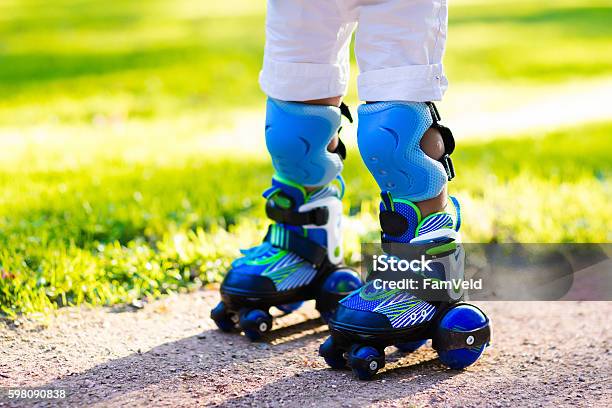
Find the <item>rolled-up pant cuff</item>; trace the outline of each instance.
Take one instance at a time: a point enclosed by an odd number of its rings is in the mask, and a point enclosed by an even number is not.
[[[359,98],[364,101],[391,101],[395,100],[419,102],[434,101],[440,101],[447,89],[448,83],[441,64],[421,65],[389,68],[366,72],[359,75],[358,80],[358,88]]]
[[[263,67],[259,77],[260,86],[267,96],[284,101],[305,101],[345,95],[347,90],[349,73],[347,68],[339,64],[290,63],[274,61],[270,59],[264,58]]]

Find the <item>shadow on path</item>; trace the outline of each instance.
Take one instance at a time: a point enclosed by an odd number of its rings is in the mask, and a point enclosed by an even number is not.
[[[162,386],[169,392],[173,389],[179,390],[183,384],[196,381],[202,384],[203,390],[207,388],[214,389],[226,384],[219,384],[220,374],[231,367],[235,372],[236,376],[230,380],[231,373],[222,378],[220,382],[240,384],[240,375],[246,370],[275,362],[314,341],[322,340],[326,326],[317,318],[273,330],[262,342],[251,342],[244,336],[237,333],[224,333],[214,329],[208,329],[197,335],[159,345],[145,352],[136,353],[99,364],[81,373],[71,374],[45,384],[40,388],[51,389],[63,388],[67,390],[69,397],[61,403],[68,405],[100,403],[110,403],[132,393],[146,393],[145,398],[152,402],[165,399],[146,389]],[[33,403],[39,406],[55,405],[48,401]],[[143,395],[139,395],[138,400],[142,399]]]
[[[225,401],[215,406],[226,408],[241,406],[274,406],[298,404],[302,406],[363,406],[367,404],[388,401],[395,401],[429,389],[461,373],[460,371],[440,370],[440,364],[437,357],[414,364],[408,364],[381,371],[373,381],[360,381],[354,378],[350,370],[334,370],[330,369],[316,370],[310,370],[279,379],[249,393]],[[387,354],[390,362],[402,357],[402,353]]]

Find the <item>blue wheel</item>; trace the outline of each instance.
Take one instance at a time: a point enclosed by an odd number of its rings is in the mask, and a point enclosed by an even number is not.
[[[328,276],[321,287],[320,298],[316,301],[324,300],[321,305],[318,303],[318,310],[323,321],[327,324],[337,307],[337,301],[338,301],[363,285],[358,273],[348,268],[344,268],[342,269],[337,269]]]
[[[219,302],[215,308],[211,310],[211,317],[221,331],[230,332],[234,330],[236,325],[234,321],[232,320],[232,316],[229,312],[224,302]]]
[[[443,346],[437,350],[440,361],[445,365],[452,369],[460,370],[469,366],[478,360],[483,353],[489,341],[489,334],[488,330],[489,322],[486,316],[477,308],[471,305],[463,304],[450,309],[443,317],[440,322],[438,330],[438,334],[442,344],[447,343],[451,344],[450,336],[454,337],[454,343],[458,337],[466,347],[459,346],[450,348]],[[486,333],[486,338],[477,339],[475,333],[479,330]]]
[[[293,303],[276,306],[276,308],[283,312],[287,314],[294,312],[302,306],[304,302],[302,301],[298,301],[300,302],[295,302]]]
[[[341,295],[346,294],[346,295],[362,286],[362,281],[358,273],[348,268],[339,269],[330,274],[324,282],[322,288],[323,291],[328,293]]]
[[[370,346],[355,346],[349,355],[349,363],[355,376],[361,380],[371,380],[380,368],[384,367],[384,355],[376,349]]]
[[[419,340],[421,341],[416,341],[401,343],[395,344],[395,345],[398,349],[400,351],[404,353],[411,353],[415,351],[426,343],[427,340]]]
[[[251,341],[256,341],[261,339],[264,333],[270,331],[272,324],[272,319],[269,314],[262,310],[254,309],[241,314],[239,323],[245,334]]]
[[[343,351],[336,346],[331,336],[324,341],[319,348],[319,355],[323,357],[328,366],[334,369],[341,369],[347,367],[347,362],[343,355]]]

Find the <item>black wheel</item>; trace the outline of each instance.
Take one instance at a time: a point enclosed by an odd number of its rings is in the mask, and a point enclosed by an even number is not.
[[[258,309],[254,309],[245,312],[241,314],[239,323],[245,334],[251,341],[255,341],[260,340],[262,336],[272,328],[272,318],[269,313]]]
[[[221,301],[217,305],[214,309],[211,310],[211,317],[214,321],[220,330],[226,332],[230,332],[234,330],[236,326],[236,322],[234,321],[234,317],[229,311],[225,303]]]
[[[319,355],[324,358],[329,367],[333,369],[341,369],[347,367],[347,362],[343,355],[343,351],[336,346],[331,336],[324,341],[319,348]]]
[[[355,376],[361,380],[371,380],[380,368],[384,367],[385,361],[384,353],[382,353],[373,347],[369,346],[354,346],[349,355],[349,363]]]

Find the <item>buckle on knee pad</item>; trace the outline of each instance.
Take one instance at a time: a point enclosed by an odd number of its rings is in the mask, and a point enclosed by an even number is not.
[[[443,165],[447,175],[448,181],[451,181],[456,175],[452,160],[450,156],[453,152],[455,148],[455,141],[451,130],[447,127],[439,123],[441,120],[441,116],[436,106],[433,102],[426,102],[427,105],[430,111],[433,123],[432,122],[432,127],[439,131],[442,137],[445,150],[444,155],[438,161]]]
[[[339,157],[343,160],[345,160],[347,156],[347,152],[346,147],[340,138],[338,136],[338,143],[336,147],[332,152],[333,153],[338,154]],[[341,129],[340,127],[339,132]]]
[[[345,144],[342,141],[338,135],[338,144],[336,148],[331,152],[337,154],[343,160],[345,160],[347,156],[347,152]],[[349,123],[353,123],[353,119],[348,105],[342,102],[340,106],[340,111],[341,115],[345,116],[349,122]],[[337,132],[339,136],[343,126],[340,126]]]
[[[448,181],[450,181],[456,176],[455,171],[453,163],[451,158],[449,154],[444,154],[440,160],[439,160],[442,164],[443,165],[447,175]]]

